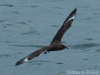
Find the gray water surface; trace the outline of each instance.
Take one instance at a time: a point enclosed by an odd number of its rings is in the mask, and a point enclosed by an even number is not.
[[[83,0],[85,1],[79,0],[30,0],[1,0],[0,3],[0,75],[78,75],[78,74],[74,74],[73,71],[84,72],[84,75],[100,75],[100,0]],[[72,10],[76,8],[78,8],[77,13],[75,19],[72,24],[72,26],[65,34],[62,40],[62,43],[69,47],[68,48],[61,51],[51,52],[47,54],[43,54],[43,53],[39,56],[28,62],[16,67],[15,64],[18,60],[33,52],[34,51],[39,49],[47,45],[49,45],[53,38],[56,33]],[[89,71],[91,72],[86,72]]]

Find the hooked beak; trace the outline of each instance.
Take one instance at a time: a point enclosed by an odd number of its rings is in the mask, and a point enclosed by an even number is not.
[[[68,47],[65,48],[68,49]]]

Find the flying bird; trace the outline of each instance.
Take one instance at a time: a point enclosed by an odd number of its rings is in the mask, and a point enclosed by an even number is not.
[[[17,66],[23,64],[23,63],[28,61],[34,58],[34,57],[38,57],[43,51],[45,55],[47,52],[54,51],[62,50],[69,47],[64,46],[66,45],[61,44],[61,40],[65,32],[70,28],[75,16],[77,9],[74,9],[66,19],[63,24],[54,37],[52,41],[49,46],[46,46],[40,49],[35,51],[27,56],[23,58],[17,62],[16,63],[15,65]]]

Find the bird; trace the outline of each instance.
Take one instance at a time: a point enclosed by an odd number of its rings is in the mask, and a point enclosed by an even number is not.
[[[51,51],[58,51],[62,50],[66,48],[68,49],[68,47],[63,44],[61,44],[61,40],[65,32],[70,28],[73,21],[75,17],[77,10],[77,8],[75,8],[69,15],[64,22],[61,27],[56,34],[50,44],[50,45],[44,47],[40,49],[35,51],[27,56],[16,62],[15,65],[16,66],[20,65],[34,58],[34,57],[38,57],[43,51],[45,53],[43,54],[49,53]]]

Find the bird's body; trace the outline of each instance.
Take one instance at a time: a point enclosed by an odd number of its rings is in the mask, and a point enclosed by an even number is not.
[[[16,66],[28,61],[34,58],[34,57],[38,57],[43,51],[45,55],[47,52],[54,51],[62,50],[68,47],[64,46],[66,45],[61,44],[61,40],[65,32],[71,27],[71,23],[73,22],[77,9],[74,9],[68,17],[64,22],[62,26],[58,31],[54,37],[52,41],[49,46],[46,46],[38,50],[37,50],[34,52],[25,57],[20,60],[15,64]]]
[[[53,43],[50,45],[53,45],[53,48],[47,50],[48,52],[53,51],[64,50],[62,49],[68,48],[66,46],[58,42]],[[45,53],[44,52],[44,54],[45,54]]]

